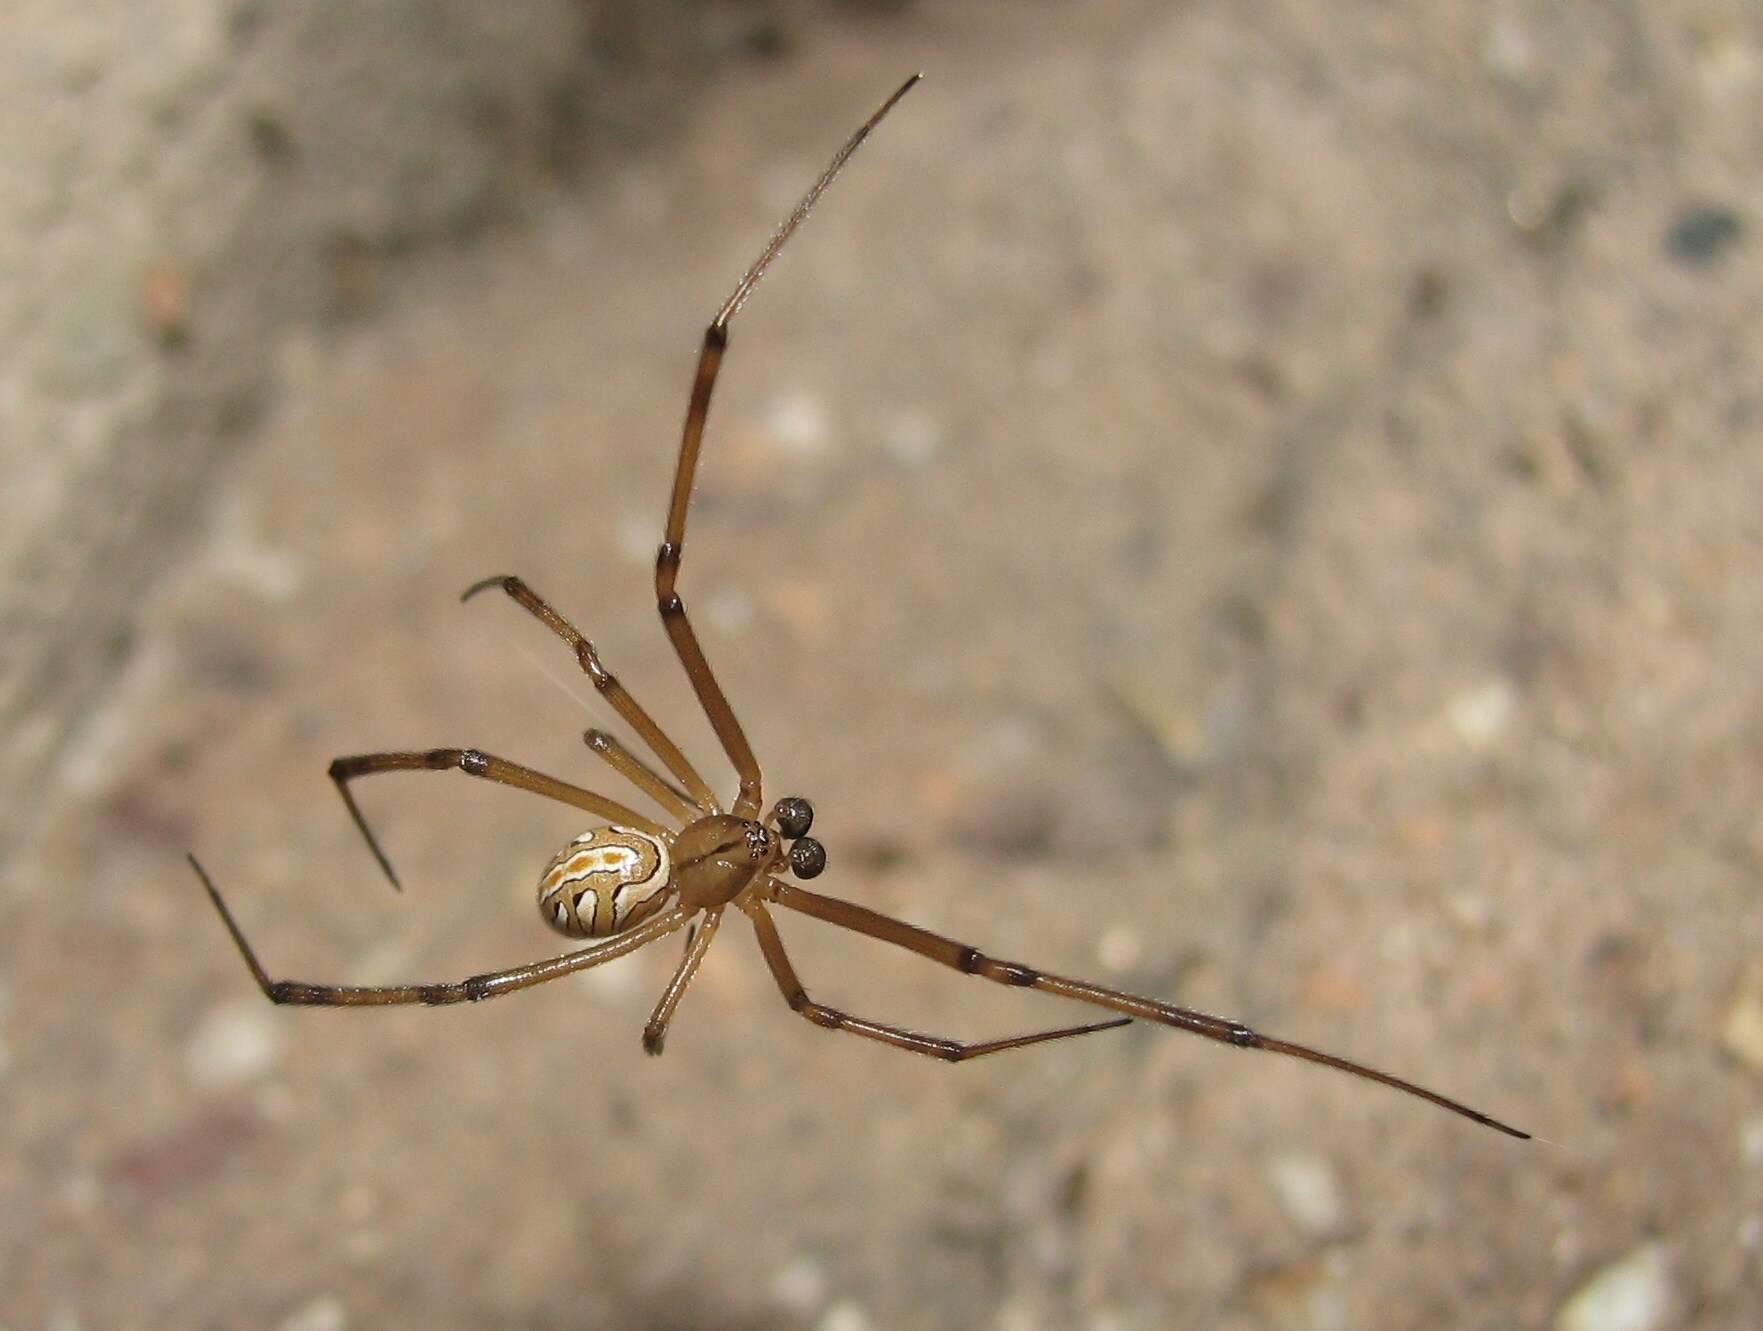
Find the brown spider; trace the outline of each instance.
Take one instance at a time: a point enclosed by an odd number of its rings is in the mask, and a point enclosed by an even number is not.
[[[595,686],[679,783],[673,784],[607,733],[590,729],[583,738],[593,751],[679,821],[676,831],[606,797],[472,748],[337,758],[329,771],[348,810],[394,887],[398,880],[347,785],[355,777],[385,771],[455,769],[578,807],[610,822],[573,840],[554,857],[538,884],[538,905],[546,923],[569,936],[605,940],[548,959],[455,981],[387,986],[334,985],[270,979],[210,878],[192,855],[190,860],[262,992],[277,1004],[352,1006],[479,1001],[533,986],[621,957],[692,924],[687,949],[644,1030],[645,1049],[660,1054],[668,1024],[731,905],[748,917],[773,977],[790,1007],[814,1024],[953,1062],[1147,1019],[1234,1046],[1285,1054],[1382,1083],[1515,1137],[1530,1135],[1405,1079],[1311,1048],[1263,1035],[1239,1022],[1008,962],[861,905],[816,894],[778,876],[786,868],[799,879],[815,878],[826,865],[825,850],[809,833],[814,811],[803,797],[782,798],[763,816],[761,768],[699,645],[676,586],[694,477],[713,386],[726,347],[728,325],[767,268],[871,130],[919,78],[914,74],[856,131],[794,209],[707,327],[693,383],[655,577],[659,613],[691,684],[739,778],[739,792],[728,811],[671,739],[602,664],[592,644],[518,577],[496,577],[474,584],[462,599],[497,586],[566,642]],[[927,1035],[845,1013],[812,1000],[796,974],[769,911],[784,906],[1002,985],[1033,988],[1124,1014],[1114,1019],[974,1043]]]

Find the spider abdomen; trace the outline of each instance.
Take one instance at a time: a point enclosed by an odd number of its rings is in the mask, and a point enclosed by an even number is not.
[[[551,861],[538,886],[538,905],[542,916],[552,928],[572,937],[604,937],[617,934],[653,915],[666,902],[671,876],[670,854],[664,840],[647,832],[615,826],[593,829],[567,844]]]

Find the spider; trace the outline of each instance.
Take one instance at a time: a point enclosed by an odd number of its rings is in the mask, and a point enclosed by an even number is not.
[[[791,212],[713,318],[702,339],[654,578],[660,618],[691,685],[740,781],[733,804],[726,808],[689,760],[602,662],[593,644],[518,576],[492,576],[465,590],[462,600],[498,588],[567,643],[595,687],[673,777],[671,781],[608,733],[590,729],[583,737],[589,749],[678,821],[672,828],[602,795],[472,748],[376,753],[336,759],[328,771],[349,813],[394,889],[399,879],[356,802],[349,782],[382,771],[457,771],[569,804],[607,821],[569,842],[550,862],[538,884],[538,906],[547,925],[570,937],[596,940],[581,949],[456,981],[376,986],[326,984],[270,978],[209,875],[192,854],[191,864],[260,989],[272,1003],[344,1007],[475,1002],[525,989],[611,961],[686,928],[687,947],[642,1034],[647,1052],[661,1054],[670,1021],[731,906],[747,917],[769,970],[790,1008],[817,1026],[953,1062],[1148,1020],[1234,1046],[1286,1055],[1381,1083],[1519,1139],[1529,1134],[1418,1084],[1335,1055],[1259,1033],[1243,1023],[1007,961],[859,904],[819,894],[782,877],[813,879],[826,867],[826,850],[810,833],[814,809],[802,796],[780,799],[764,815],[761,767],[704,654],[676,588],[690,500],[713,387],[727,346],[729,324],[777,255],[870,132],[919,80],[915,73],[850,137]],[[799,978],[772,918],[773,906],[793,910],[1001,985],[1032,988],[1121,1014],[1109,1019],[977,1043],[929,1035],[844,1012],[812,999]]]

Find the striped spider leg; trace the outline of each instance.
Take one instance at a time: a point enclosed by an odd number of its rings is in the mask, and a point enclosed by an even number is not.
[[[513,576],[490,577],[466,589],[464,599],[495,586],[564,641],[603,697],[659,761],[667,776],[608,733],[590,729],[583,737],[589,749],[665,811],[669,826],[604,796],[471,748],[370,754],[335,760],[329,772],[354,822],[395,887],[398,881],[348,786],[354,778],[389,771],[459,771],[577,807],[609,821],[568,843],[553,859],[539,882],[538,905],[548,926],[590,945],[545,960],[449,982],[380,986],[331,985],[270,979],[206,871],[190,860],[255,980],[270,1001],[287,1004],[349,1006],[476,1001],[536,985],[622,956],[687,928],[687,948],[643,1032],[646,1050],[661,1053],[668,1026],[731,905],[748,917],[768,968],[790,1008],[813,1024],[952,1062],[1111,1028],[1141,1018],[1231,1045],[1286,1055],[1377,1082],[1514,1137],[1530,1135],[1449,1097],[1366,1065],[1257,1032],[1239,1022],[1012,963],[860,905],[808,891],[779,877],[815,878],[827,864],[824,846],[809,834],[813,808],[799,796],[780,800],[761,818],[764,800],[761,767],[697,640],[676,586],[692,489],[712,392],[728,341],[728,325],[770,264],[871,130],[914,84],[917,75],[905,82],[850,138],[771,239],[706,329],[694,377],[655,574],[655,593],[664,628],[740,784],[726,809],[680,749],[603,664],[591,642],[523,581]],[[1033,988],[1116,1013],[1109,1019],[982,1042],[961,1042],[859,1017],[813,1000],[799,978],[771,915],[775,904],[1005,986]]]

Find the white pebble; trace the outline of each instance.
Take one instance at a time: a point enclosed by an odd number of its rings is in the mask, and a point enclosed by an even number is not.
[[[578,982],[581,988],[592,993],[609,1007],[619,1008],[627,1006],[639,995],[639,991],[646,982],[642,970],[616,962],[593,967],[582,973]]]
[[[1116,974],[1128,972],[1137,964],[1142,955],[1142,943],[1137,931],[1125,925],[1113,925],[1104,930],[1099,939],[1096,950],[1098,961],[1106,969]]]
[[[1467,747],[1477,751],[1485,750],[1500,736],[1509,721],[1516,705],[1516,695],[1510,683],[1502,677],[1458,694],[1447,707],[1447,723]]]
[[[782,393],[771,402],[764,414],[764,426],[782,452],[795,459],[811,458],[824,452],[831,430],[830,412],[821,398],[805,389],[797,388]]]
[[[1729,1007],[1721,1028],[1721,1043],[1726,1052],[1755,1072],[1763,1072],[1763,993],[1752,987],[1759,977],[1753,973],[1744,989]]]
[[[873,1324],[870,1318],[858,1303],[849,1299],[841,1299],[830,1307],[816,1325],[816,1331],[871,1331]]]
[[[346,1310],[340,1298],[334,1295],[320,1295],[294,1312],[281,1323],[281,1331],[345,1331],[347,1324]]]
[[[1673,1297],[1668,1258],[1664,1243],[1654,1242],[1644,1245],[1599,1271],[1566,1301],[1555,1320],[1556,1331],[1649,1331],[1665,1322]]]
[[[1509,18],[1496,18],[1484,34],[1481,54],[1485,66],[1496,75],[1516,81],[1522,81],[1532,74],[1537,63],[1535,42],[1525,29]]]
[[[1763,1113],[1757,1113],[1749,1117],[1740,1128],[1740,1154],[1745,1163],[1753,1166],[1763,1164]]]
[[[620,556],[630,563],[642,566],[652,565],[660,540],[654,513],[632,510],[622,513],[614,523],[614,539]]]
[[[803,1253],[797,1256],[776,1272],[770,1282],[769,1291],[774,1302],[799,1315],[805,1315],[819,1307],[826,1297],[828,1279],[824,1265],[810,1254]]]
[[[270,602],[287,602],[299,591],[304,579],[303,563],[293,551],[269,544],[263,537],[258,523],[256,506],[251,497],[240,494],[229,497],[218,507],[210,534],[208,556],[216,575]]]
[[[185,1051],[186,1071],[195,1084],[206,1087],[220,1087],[248,1081],[268,1071],[280,1057],[284,1036],[274,1007],[259,1000],[241,999],[214,1009],[200,1022]]]
[[[1338,1228],[1343,1218],[1344,1206],[1336,1174],[1327,1160],[1313,1153],[1297,1150],[1277,1152],[1267,1162],[1266,1171],[1269,1182],[1284,1212],[1299,1228],[1312,1235],[1326,1234]]]

